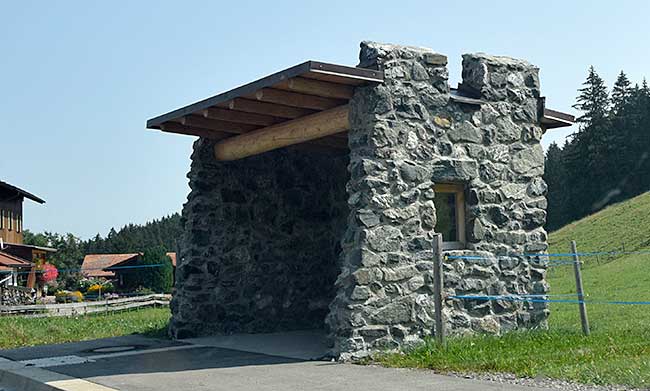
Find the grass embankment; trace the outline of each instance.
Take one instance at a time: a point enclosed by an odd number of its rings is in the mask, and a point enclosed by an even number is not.
[[[650,387],[650,306],[593,304],[587,306],[592,333],[588,338],[581,335],[580,318],[576,304],[552,303],[548,331],[511,332],[501,337],[485,336],[450,339],[445,350],[430,342],[404,355],[392,354],[377,358],[380,363],[391,366],[428,368],[444,371],[508,372],[531,377],[543,376],[599,384],[623,384],[640,387]],[[628,201],[615,205],[550,234],[550,253],[568,253],[570,240],[576,240],[579,252],[622,250],[631,251],[650,248],[650,192]],[[650,301],[650,254],[631,254],[613,256],[583,257],[583,281],[588,300]],[[575,284],[572,265],[553,267],[548,276],[552,294],[575,293]]]
[[[37,345],[78,341],[140,333],[155,337],[162,337],[166,335],[166,330],[170,315],[169,308],[148,308],[134,311],[111,314],[73,317],[48,317],[38,318],[16,317],[0,317],[0,349],[5,349]]]

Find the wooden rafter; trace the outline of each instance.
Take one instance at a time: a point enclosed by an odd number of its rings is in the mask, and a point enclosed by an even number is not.
[[[268,115],[249,113],[221,108],[215,107],[204,109],[202,113],[205,118],[224,121],[240,123],[253,125],[268,126],[283,121],[284,119]]]
[[[236,98],[226,103],[226,106],[231,110],[240,111],[250,113],[269,115],[289,119],[294,119],[316,112],[312,110],[276,104],[244,99],[240,98]]]
[[[301,108],[316,110],[327,110],[341,105],[346,103],[346,100],[328,98],[280,90],[269,88],[263,88],[258,91],[252,96],[247,96],[247,98],[254,99],[264,102],[272,103]]]
[[[318,96],[327,98],[342,99],[350,99],[352,96],[355,88],[349,85],[333,83],[299,77],[294,77],[296,78],[289,79],[274,85],[273,88],[305,94]]]
[[[220,140],[233,135],[230,133],[217,131],[194,127],[189,126],[185,126],[179,123],[173,122],[166,122],[160,125],[160,129],[165,132],[181,134],[219,140]]]
[[[182,117],[180,121],[181,124],[187,126],[200,128],[237,134],[247,132],[258,128],[261,126],[247,124],[230,122],[217,120],[208,119],[200,116],[192,115]]]

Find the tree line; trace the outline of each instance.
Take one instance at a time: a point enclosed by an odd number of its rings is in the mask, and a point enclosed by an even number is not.
[[[102,253],[106,254],[113,253],[126,253],[143,252],[149,249],[161,249],[167,252],[176,252],[176,244],[181,234],[181,217],[179,213],[175,213],[146,223],[142,225],[134,224],[127,224],[118,231],[112,228],[104,238],[99,234],[88,240],[83,240],[71,233],[63,234],[50,232],[38,233],[33,233],[28,230],[24,230],[24,240],[25,244],[56,248],[57,252],[50,255],[47,260],[60,269],[78,269],[81,265],[83,259],[86,254]]]
[[[632,83],[622,70],[618,76],[610,93],[603,79],[599,76],[594,68],[590,67],[587,78],[580,89],[575,108],[582,113],[577,119],[578,131],[569,137],[562,148],[553,142],[546,153],[546,167],[544,178],[548,185],[548,205],[547,230],[554,230],[597,211],[610,204],[628,199],[650,189],[650,89],[645,79],[641,85]]]

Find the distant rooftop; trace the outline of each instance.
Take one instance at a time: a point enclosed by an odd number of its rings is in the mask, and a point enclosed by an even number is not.
[[[46,201],[42,199],[31,193],[10,184],[2,181],[0,181],[0,189],[10,192],[15,193],[19,195],[32,200],[43,205]]]

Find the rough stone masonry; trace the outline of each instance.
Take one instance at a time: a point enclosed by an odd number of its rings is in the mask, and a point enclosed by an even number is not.
[[[444,294],[539,294],[547,292],[544,265],[518,257],[502,257],[498,255],[545,251],[546,186],[542,179],[544,157],[540,142],[543,131],[540,125],[543,108],[537,68],[524,61],[481,54],[464,54],[460,92],[484,101],[481,105],[461,103],[453,98],[448,82],[447,57],[428,49],[363,42],[359,67],[384,69],[385,83],[358,87],[350,103],[349,155],[336,157],[288,148],[233,162],[217,162],[212,156],[212,142],[202,138],[195,143],[189,180],[191,191],[183,211],[184,229],[172,308],[171,335],[180,338],[204,334],[271,331],[325,327],[330,337],[334,356],[348,360],[379,350],[394,349],[419,342],[433,334],[433,239],[437,220],[435,204],[435,183],[456,183],[465,186],[467,244],[451,253],[486,256],[484,260],[447,260],[444,265]],[[446,299],[443,312],[450,333],[488,332],[497,333],[516,328],[545,327],[548,311],[546,304]]]

